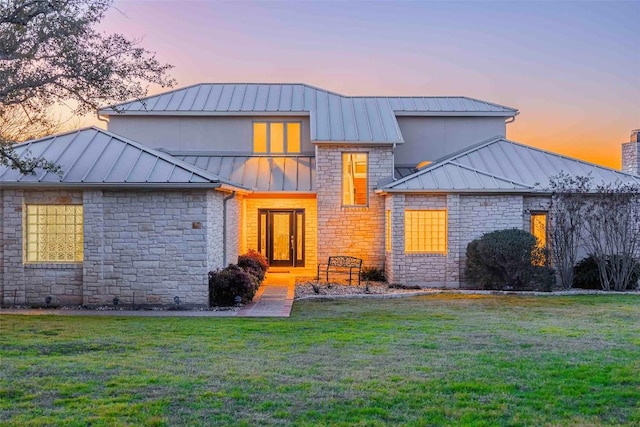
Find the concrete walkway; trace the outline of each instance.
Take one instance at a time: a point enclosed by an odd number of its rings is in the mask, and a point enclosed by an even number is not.
[[[237,313],[237,317],[290,317],[295,291],[295,286],[291,283],[267,283],[262,285],[254,298],[254,302],[240,309]]]

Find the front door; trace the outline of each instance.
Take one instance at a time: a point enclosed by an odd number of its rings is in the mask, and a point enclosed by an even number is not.
[[[270,266],[289,267],[299,267],[304,266],[304,210],[259,210],[259,244],[260,252],[264,254],[268,258]]]

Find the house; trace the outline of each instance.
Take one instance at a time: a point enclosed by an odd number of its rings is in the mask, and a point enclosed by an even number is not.
[[[550,177],[562,172],[577,175],[591,174],[596,180],[640,183],[638,163],[639,144],[637,137],[624,146],[625,173],[505,140],[506,126],[516,118],[517,109],[466,97],[351,97],[303,84],[199,84],[98,111],[108,122],[108,130],[88,128],[16,145],[16,152],[53,160],[62,167],[62,174],[40,171],[30,176],[0,167],[0,302],[4,304],[42,304],[47,296],[56,304],[110,304],[114,297],[139,304],[171,304],[175,295],[187,304],[204,305],[208,302],[207,272],[235,261],[239,253],[255,248],[267,256],[273,268],[307,275],[332,254],[359,256],[367,267],[384,267],[389,282],[450,287],[464,286],[464,255],[467,243],[488,231],[514,227],[528,230],[545,240],[549,194],[544,191]]]

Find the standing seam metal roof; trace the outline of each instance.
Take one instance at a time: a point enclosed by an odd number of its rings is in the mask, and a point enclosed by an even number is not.
[[[437,161],[422,169],[380,188],[381,191],[397,192],[418,191],[416,192],[453,191],[542,192],[549,191],[550,178],[563,173],[572,176],[592,176],[595,185],[617,182],[640,184],[640,178],[623,172],[514,142],[499,137],[476,145]]]
[[[243,187],[258,192],[316,192],[316,186],[315,157],[303,155],[263,156],[200,154],[185,153],[173,153],[174,157],[216,175],[238,183]]]
[[[390,143],[404,143],[396,118],[397,115],[468,116],[487,116],[512,117],[518,114],[517,109],[466,97],[385,97],[345,96],[305,84],[213,83],[203,83],[102,109],[98,113],[106,115],[264,115],[309,115],[311,127],[311,141],[318,142]]]
[[[13,146],[18,157],[32,157],[49,160],[60,166],[62,175],[40,169],[33,175],[21,174],[18,170],[0,166],[0,183],[5,184],[50,183],[73,184],[132,185],[142,186],[160,184],[169,186],[176,185],[209,185],[213,188],[224,184],[239,189],[243,188],[230,181],[183,162],[167,154],[144,146],[136,142],[95,127],[91,127],[27,142]]]

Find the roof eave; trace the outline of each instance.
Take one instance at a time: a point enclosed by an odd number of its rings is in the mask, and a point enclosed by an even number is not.
[[[227,111],[223,112],[207,111],[153,111],[139,110],[129,111],[99,110],[97,114],[105,116],[190,116],[241,116],[264,117],[270,117],[274,116],[281,117],[309,117],[309,111]]]
[[[520,113],[517,111],[504,111],[500,112],[490,111],[394,111],[394,114],[399,117],[427,117],[431,116],[438,117],[507,117],[514,117]]]
[[[110,183],[106,182],[100,183],[78,183],[48,182],[0,182],[0,185],[4,188],[45,188],[49,189],[56,188],[96,189],[100,188],[115,189],[147,189],[151,188],[158,189],[191,189],[195,188],[200,189],[218,189],[224,185],[227,188],[236,188],[219,183],[128,183]],[[248,191],[244,189],[238,188],[237,190]]]
[[[450,189],[394,189],[383,188],[375,190],[375,193],[383,195],[390,194],[408,193],[413,194],[462,194],[471,195],[494,194],[534,194],[541,195],[550,194],[549,192],[532,189]]]

